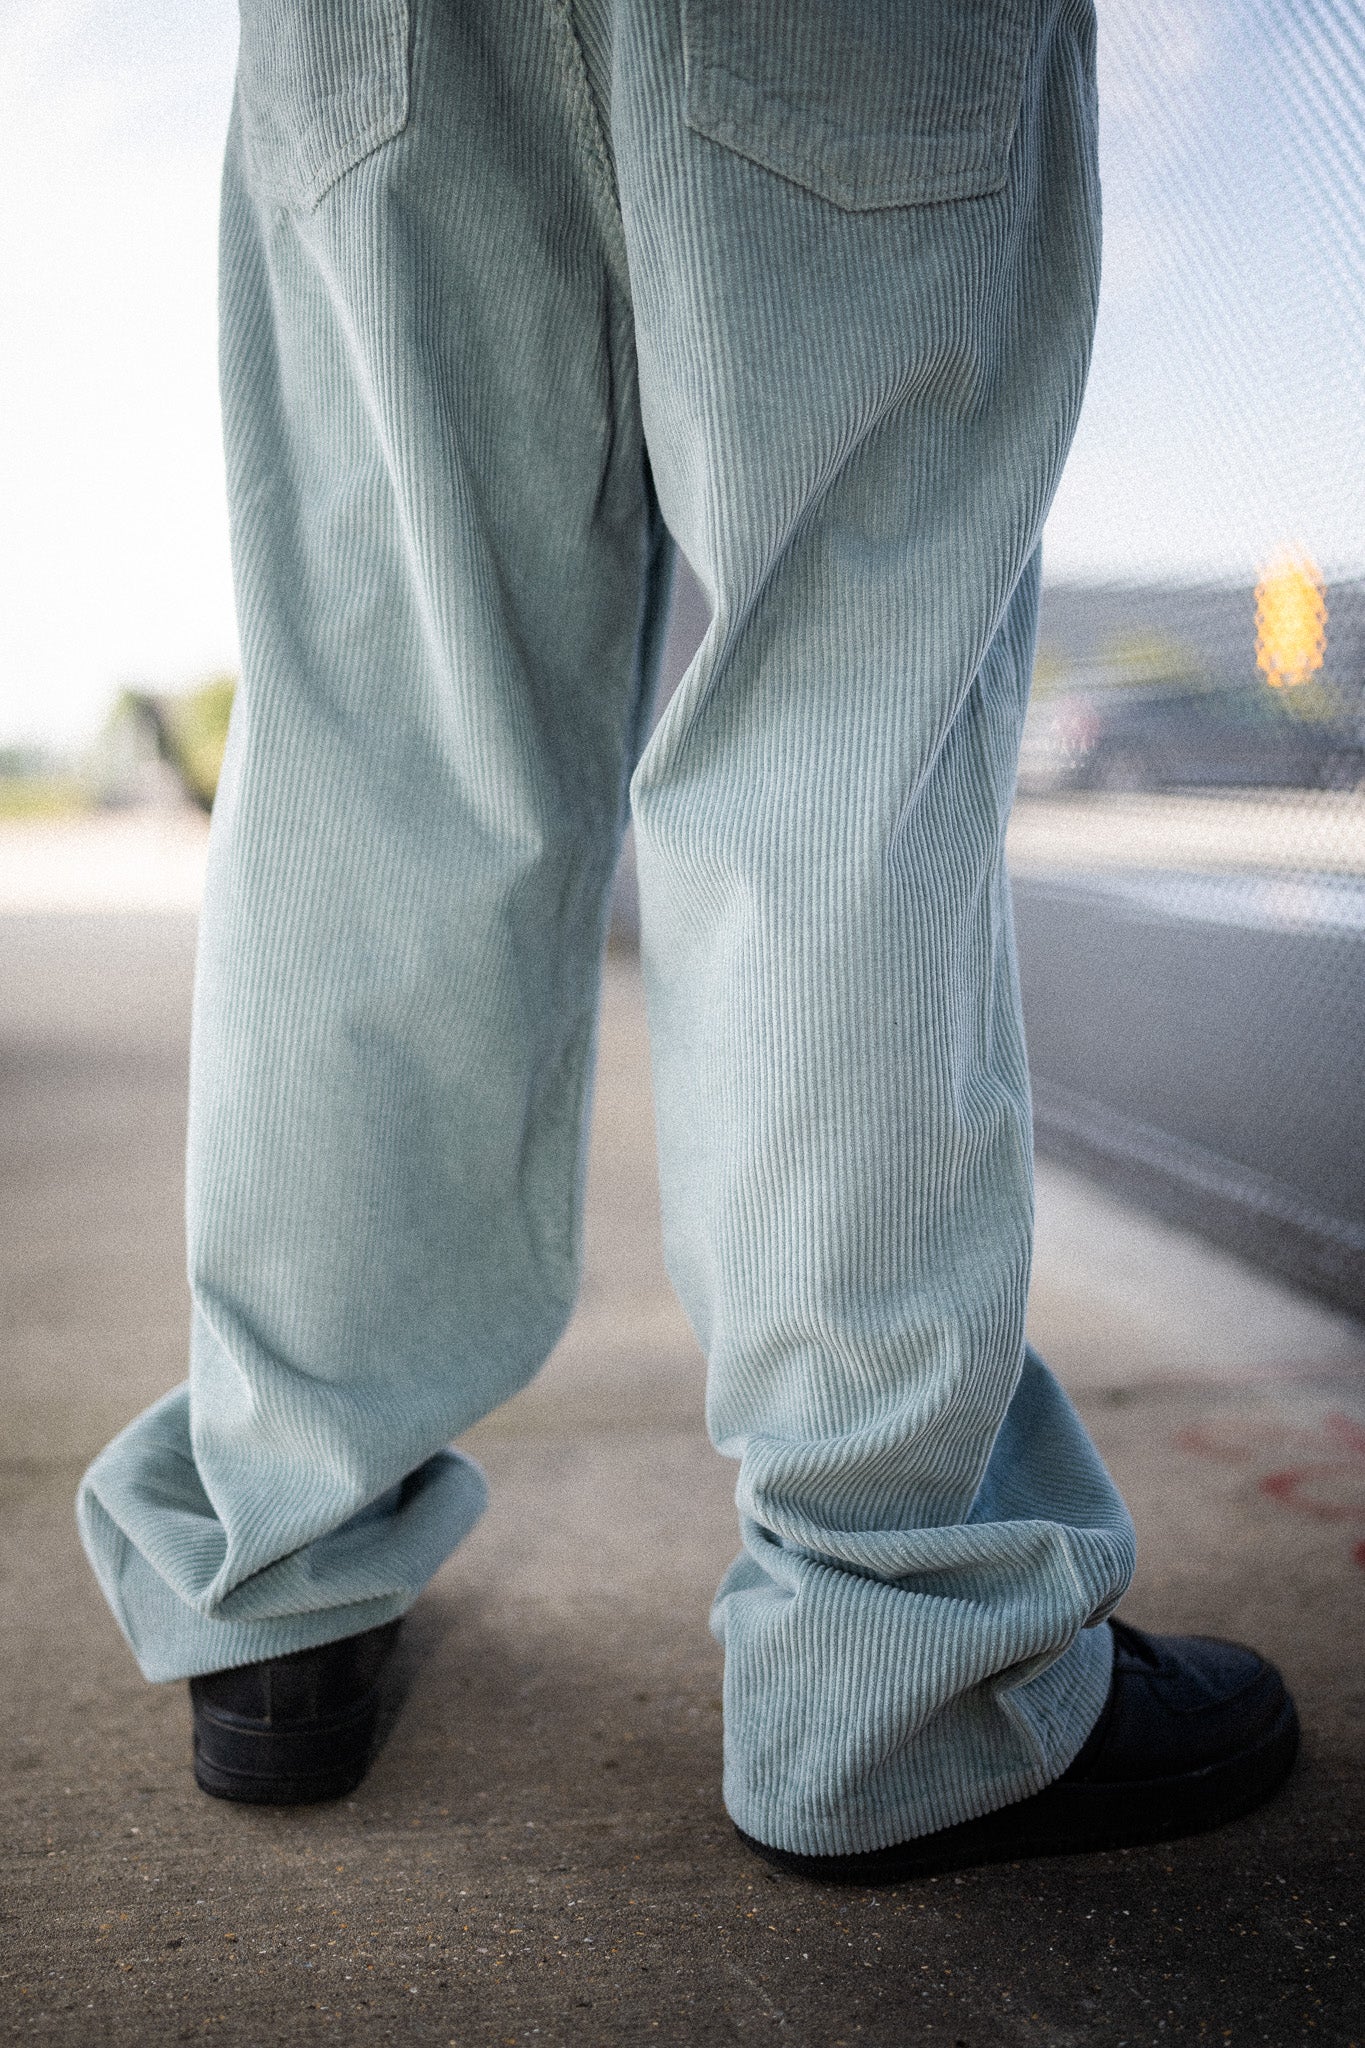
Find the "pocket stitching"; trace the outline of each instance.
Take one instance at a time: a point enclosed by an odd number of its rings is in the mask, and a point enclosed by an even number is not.
[[[262,147],[262,137],[243,96],[243,131],[253,177],[261,195],[283,206],[311,213],[340,179],[405,130],[410,117],[412,21],[409,0],[388,0],[382,31],[384,56],[365,80],[383,101],[346,142],[334,148],[326,147],[327,116],[332,113],[344,115],[356,96],[342,88],[310,92],[304,108],[293,123],[293,149]],[[312,145],[322,145],[323,165],[305,177],[299,163],[308,161]]]
[[[1003,68],[1000,89],[994,94],[983,91],[966,117],[920,134],[929,145],[957,144],[969,159],[951,173],[910,173],[910,180],[933,188],[910,196],[865,196],[895,181],[894,172],[850,179],[842,169],[833,168],[830,159],[848,139],[847,127],[819,111],[738,73],[719,59],[685,48],[685,123],[692,131],[780,178],[847,211],[879,211],[989,196],[1004,188],[1028,62],[1027,14],[1017,0],[1010,12],[1013,48]],[[743,113],[725,110],[717,83],[743,96],[750,119],[767,107],[781,116],[788,127],[798,121],[808,137],[816,130],[835,146],[821,159],[800,136],[775,143],[747,131]],[[997,121],[990,111],[997,104],[1008,110]]]
[[[791,163],[822,183],[811,183],[756,153],[757,147],[734,122],[718,112],[703,117],[689,109],[686,124],[696,132],[765,169],[848,210],[886,210],[897,207],[932,204],[960,197],[985,196],[1002,188],[1007,175],[1007,164],[989,184],[981,182],[990,169],[996,133],[988,117],[979,114],[974,121],[925,132],[926,141],[958,142],[971,151],[973,162],[953,174],[936,177],[934,193],[918,199],[865,199],[841,173],[831,173],[827,163],[794,145],[787,150]],[[843,130],[814,110],[760,86],[715,62],[700,68],[699,79],[723,78],[741,89],[749,99],[799,118],[808,128],[818,127],[836,143],[843,139]],[[837,186],[847,195],[841,199],[825,186]]]

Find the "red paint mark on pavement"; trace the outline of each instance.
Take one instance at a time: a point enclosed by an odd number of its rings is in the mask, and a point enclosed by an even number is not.
[[[1332,1522],[1365,1521],[1365,1500],[1332,1498],[1340,1490],[1343,1477],[1349,1482],[1354,1478],[1358,1485],[1365,1485],[1365,1472],[1338,1462],[1288,1468],[1264,1475],[1259,1482],[1261,1492],[1309,1518]]]
[[[1178,1432],[1174,1439],[1177,1447],[1213,1461],[1236,1464],[1263,1464],[1283,1457],[1286,1451],[1299,1454],[1296,1462],[1263,1472],[1257,1484],[1260,1492],[1280,1505],[1307,1518],[1335,1524],[1350,1523],[1365,1525],[1365,1428],[1348,1415],[1335,1410],[1317,1427],[1255,1423],[1198,1425]],[[1365,1541],[1365,1537],[1352,1545],[1351,1560],[1365,1570]]]
[[[1365,1460],[1365,1427],[1358,1423],[1352,1418],[1339,1412],[1334,1412],[1328,1416],[1324,1425],[1327,1432],[1356,1454]]]

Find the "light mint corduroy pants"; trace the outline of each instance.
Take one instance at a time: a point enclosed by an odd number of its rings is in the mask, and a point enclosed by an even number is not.
[[[108,1447],[82,1484],[80,1522],[95,1569],[147,1676],[167,1680],[330,1640],[401,1613],[482,1510],[481,1474],[447,1444],[536,1373],[570,1312],[605,902],[629,801],[636,826],[669,1268],[710,1361],[709,1428],[738,1471],[742,1548],[713,1613],[725,1650],[726,1803],[745,1831],[796,1852],[860,1851],[953,1822],[1037,1790],[1070,1762],[1107,1693],[1109,1611],[1131,1573],[1131,1523],[1065,1396],[1022,1338],[1032,1233],[1029,1101],[1002,844],[1033,649],[1039,537],[1084,386],[1098,274],[1092,19],[1085,0],[526,0],[247,0],[223,206],[223,391],[244,671],[213,827],[196,996],[189,1171],[192,1375]],[[706,641],[644,751],[673,536],[714,605]]]

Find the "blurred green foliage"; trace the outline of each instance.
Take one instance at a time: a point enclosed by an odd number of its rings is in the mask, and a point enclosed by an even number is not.
[[[211,809],[223,761],[236,678],[220,674],[185,694],[159,699],[163,753],[177,771],[188,795],[205,810]]]
[[[91,806],[92,794],[88,779],[75,774],[53,772],[9,760],[0,755],[0,820],[61,818],[77,814]]]
[[[220,674],[182,693],[168,695],[131,687],[120,692],[96,741],[78,753],[24,745],[0,746],[0,819],[37,820],[67,817],[95,808],[164,801],[168,785],[205,811],[211,810],[222,766],[236,678]]]

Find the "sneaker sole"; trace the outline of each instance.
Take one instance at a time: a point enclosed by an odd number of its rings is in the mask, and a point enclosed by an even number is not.
[[[340,1722],[293,1731],[259,1728],[201,1708],[195,1715],[193,1769],[197,1785],[210,1796],[238,1803],[282,1806],[315,1804],[344,1797],[362,1782],[372,1759],[378,1719],[378,1704],[367,1700],[359,1710]]]

